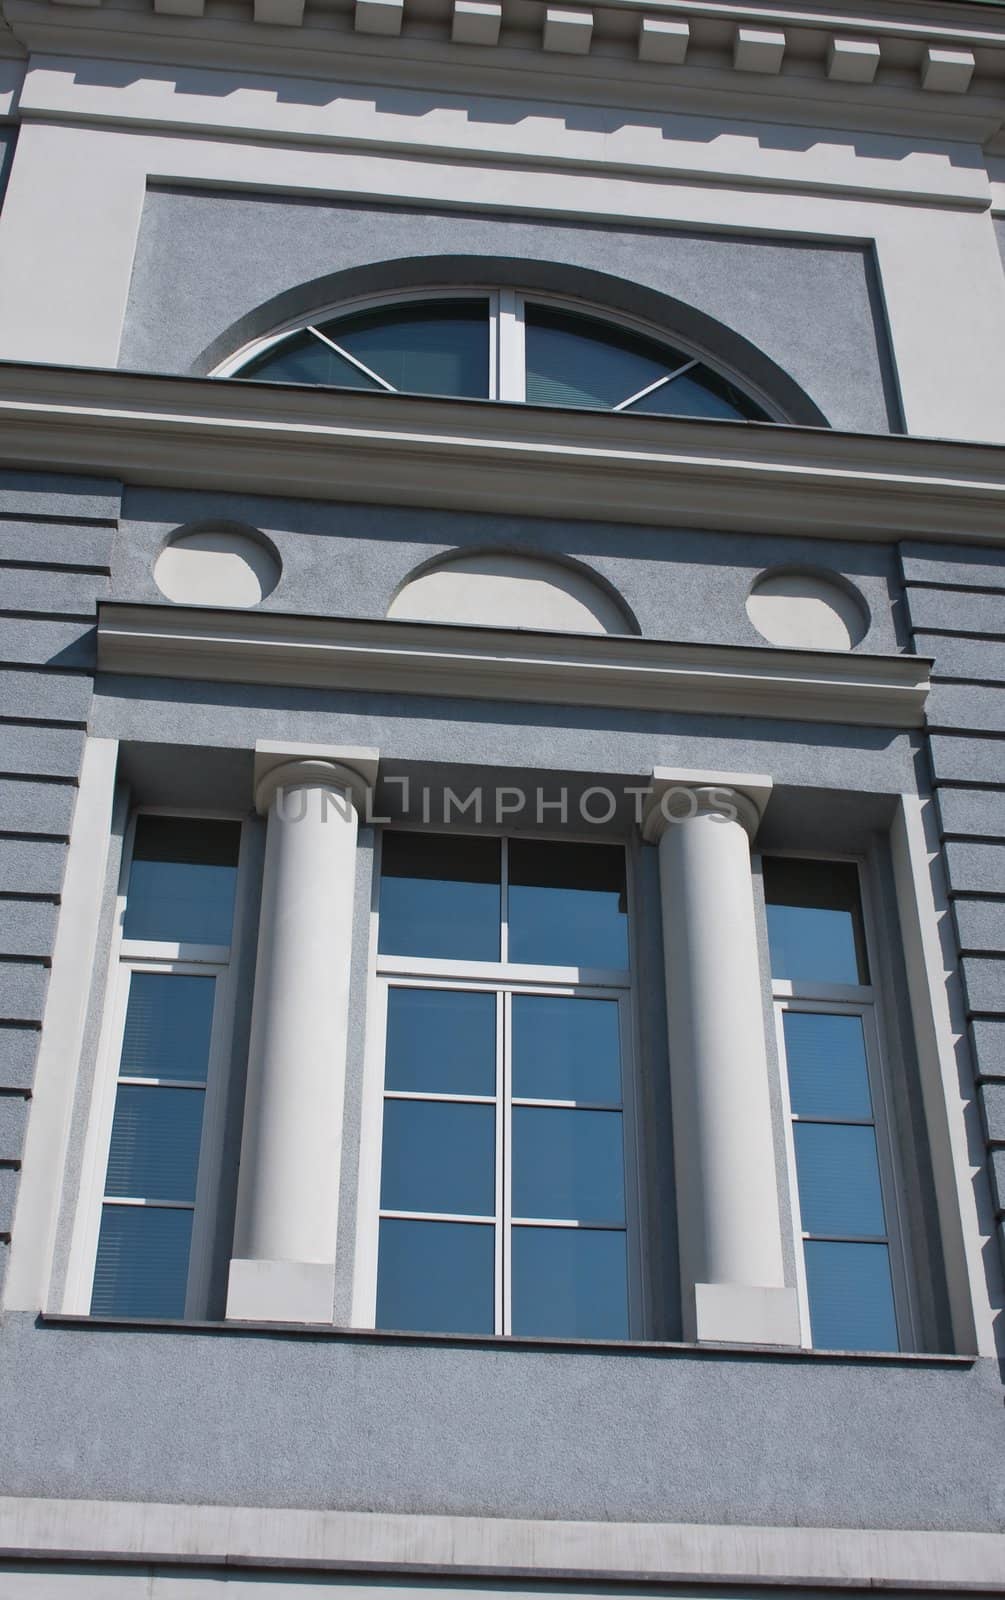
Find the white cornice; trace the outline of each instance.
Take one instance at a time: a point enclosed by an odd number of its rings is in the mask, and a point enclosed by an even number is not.
[[[567,53],[545,27],[547,4],[497,0],[501,27],[476,44],[454,25],[455,0],[409,0],[375,7],[372,0],[269,0],[239,0],[222,15],[201,0],[143,0],[124,10],[100,0],[3,0],[2,13],[18,41],[33,53],[98,56],[248,70],[265,74],[330,74],[371,82],[431,84],[471,92],[554,94],[563,99],[663,105],[670,89],[676,109],[727,102],[737,116],[880,128],[910,127],[963,139],[989,139],[1001,123],[1005,85],[1005,12],[974,6],[916,6],[881,0],[854,6],[664,0],[575,0],[576,14],[593,19],[585,52],[571,44]],[[832,41],[850,38],[876,46],[878,72],[867,82],[833,59]],[[740,26],[772,30],[784,40],[778,57],[765,55],[755,70],[743,70],[744,52],[736,48]],[[688,29],[685,49],[661,60],[642,22],[675,21]],[[955,62],[938,61],[934,73],[931,52],[953,52]],[[574,0],[556,0],[555,13],[569,9]]]
[[[889,541],[907,538],[1005,545],[1005,447],[766,425],[650,417],[277,385],[9,363],[0,365],[0,466],[90,472],[136,484],[608,521]]]
[[[196,1565],[270,1569],[277,1589],[283,1569],[404,1574],[413,1581],[470,1577],[586,1583],[621,1581],[753,1586],[777,1593],[777,1585],[833,1588],[843,1592],[966,1591],[1000,1594],[1005,1539],[998,1533],[921,1530],[572,1521],[263,1507],[216,1506],[7,1497],[0,1501],[0,1552],[6,1559]]]
[[[105,603],[99,608],[98,670],[123,674],[318,688],[614,707],[641,710],[705,712],[888,727],[921,727],[931,664],[923,658],[665,642],[640,638],[541,633],[395,621],[289,616],[274,612],[236,612],[186,607]]]

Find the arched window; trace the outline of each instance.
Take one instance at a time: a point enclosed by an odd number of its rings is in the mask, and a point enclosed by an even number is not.
[[[319,317],[258,341],[220,368],[218,374],[267,381],[390,392],[478,398],[636,413],[766,421],[782,420],[737,382],[696,353],[677,347],[643,330],[562,303],[502,290],[489,293],[426,295]]]

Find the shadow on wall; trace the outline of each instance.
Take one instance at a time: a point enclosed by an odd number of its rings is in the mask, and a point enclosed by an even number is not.
[[[648,161],[659,163],[659,144],[707,146],[742,141],[758,149],[804,153],[820,147],[849,149],[858,157],[902,163],[913,158],[928,162],[936,155],[951,169],[983,171],[981,152],[976,144],[902,138],[894,134],[838,128],[785,126],[759,121],[637,110],[628,114],[613,108],[523,100],[472,93],[466,102],[455,95],[381,85],[356,86],[342,80],[335,89],[329,81],[274,74],[256,67],[256,87],[263,103],[319,108],[353,107],[350,117],[369,108],[375,113],[422,121],[441,111],[455,118],[463,110],[463,125],[516,128],[526,123],[538,125],[542,118],[570,132],[594,134],[606,141],[623,129],[644,136]],[[157,86],[161,102],[172,93],[221,100],[249,93],[248,74],[170,64],[88,61],[74,65],[73,81],[82,85],[120,89]],[[531,44],[538,35],[530,29],[514,37],[514,43]],[[637,60],[635,39],[625,42],[624,60]]]

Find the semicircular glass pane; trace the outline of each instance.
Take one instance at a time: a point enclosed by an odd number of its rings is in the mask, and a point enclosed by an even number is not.
[[[613,327],[597,319],[544,306],[527,305],[525,319],[526,365],[526,399],[529,403],[611,409],[685,364],[688,358],[670,347]]]
[[[323,333],[397,391],[414,393],[483,398],[489,395],[489,303],[487,299],[465,299],[426,302],[375,310],[318,324]]]
[[[627,407],[626,411],[646,414],[688,416],[734,420],[771,420],[762,408],[727,379],[703,365],[698,365]]]
[[[345,387],[369,390],[380,389],[379,384],[309,331],[303,329],[251,361],[235,375],[241,378],[329,387]]]

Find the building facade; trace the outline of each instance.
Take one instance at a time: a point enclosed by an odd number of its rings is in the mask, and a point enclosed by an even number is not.
[[[1005,1351],[1005,7],[993,0],[807,6],[800,0],[130,0],[5,0],[0,48],[4,188],[0,222],[0,801],[0,1597],[18,1600],[431,1591],[438,1595],[815,1596],[836,1588],[947,1596],[1005,1591]]]

